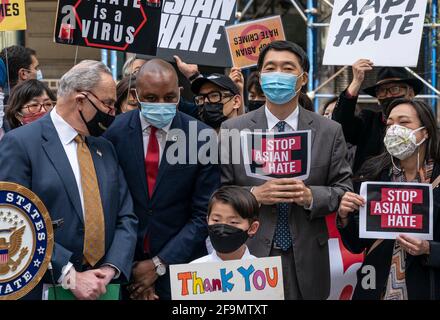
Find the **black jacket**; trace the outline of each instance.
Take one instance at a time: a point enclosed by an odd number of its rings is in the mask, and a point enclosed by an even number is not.
[[[355,174],[363,163],[370,157],[379,155],[383,150],[383,140],[386,126],[381,112],[375,112],[368,110],[362,110],[357,117],[355,115],[355,111],[358,97],[347,97],[347,90],[344,90],[339,97],[331,118],[341,124],[346,142],[357,146],[354,162],[353,171]]]
[[[434,213],[433,211],[434,221],[433,229],[434,239],[430,243],[430,255],[414,256],[408,254],[406,262],[406,281],[409,300],[415,300],[440,299],[440,186],[433,190]],[[384,240],[365,257],[362,267],[357,271],[357,284],[353,296],[353,300],[379,300],[386,287],[391,264],[392,254],[395,240]],[[343,243],[347,249],[353,253],[357,253],[368,252],[371,247],[376,240],[372,239],[359,239],[359,218],[358,214],[351,214],[349,220],[348,225],[344,228],[339,228]],[[362,286],[362,279],[366,276],[367,272],[362,273],[363,266],[374,266],[376,274],[376,289],[364,289]],[[437,164],[434,169],[431,182],[440,174],[440,165]],[[381,181],[391,181],[387,170],[382,173]]]

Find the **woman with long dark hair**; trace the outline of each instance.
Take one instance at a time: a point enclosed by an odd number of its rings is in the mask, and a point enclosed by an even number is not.
[[[353,253],[366,253],[363,265],[358,271],[358,280],[353,299],[411,300],[418,299],[440,299],[440,188],[436,187],[433,191],[434,221],[433,229],[434,237],[433,241],[422,240],[412,236],[400,235],[394,240],[385,240],[363,239],[359,238],[359,228],[358,213],[359,207],[365,205],[365,199],[355,193],[346,192],[342,198],[338,212],[338,226],[345,246]],[[422,102],[403,99],[397,99],[391,103],[388,110],[387,127],[384,143],[386,148],[386,152],[367,161],[361,168],[358,174],[357,182],[368,181],[432,183],[440,174],[439,132],[436,120],[429,106]],[[363,281],[362,267],[367,265],[373,267],[375,277],[369,279],[375,282],[374,286]]]

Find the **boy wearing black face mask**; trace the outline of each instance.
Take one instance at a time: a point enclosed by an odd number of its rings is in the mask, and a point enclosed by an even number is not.
[[[351,144],[357,146],[353,168],[355,174],[362,165],[368,158],[379,155],[383,150],[383,141],[385,130],[388,107],[393,100],[400,98],[412,99],[423,90],[423,83],[408,73],[404,68],[384,67],[378,70],[376,82],[373,86],[363,89],[363,92],[373,97],[377,98],[379,106],[379,112],[375,112],[370,110],[363,110],[356,116],[355,111],[359,93],[367,72],[373,70],[373,62],[366,59],[360,59],[352,65],[353,75],[353,80],[346,90],[341,93],[339,97],[332,115],[332,119],[338,122],[342,125],[345,141]]]
[[[245,189],[237,186],[224,186],[216,191],[212,196],[209,203],[207,216],[209,237],[214,250],[211,254],[192,261],[191,263],[218,262],[223,261],[245,259],[252,259],[257,257],[250,254],[248,249],[245,243],[249,237],[255,235],[259,227],[258,215],[259,211],[259,205],[252,193]]]

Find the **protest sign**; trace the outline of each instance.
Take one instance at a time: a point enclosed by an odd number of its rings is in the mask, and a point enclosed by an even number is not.
[[[164,0],[163,4],[157,48],[157,56],[166,60],[174,61],[173,56],[178,55],[184,62],[196,64],[223,67],[228,67],[232,66],[226,37],[223,31],[223,27],[231,24],[235,21],[236,5],[236,0],[214,0],[210,1],[200,0]]]
[[[370,59],[377,66],[417,66],[425,15],[427,0],[335,0],[323,61],[323,65],[351,65],[359,59]]]
[[[364,253],[356,254],[351,253],[344,245],[340,234],[336,225],[336,213],[325,216],[329,237],[328,243],[330,271],[330,293],[327,300],[351,300],[357,283],[357,272],[363,263]]]
[[[157,1],[121,0],[59,0],[58,5],[54,36],[56,42],[59,43],[131,52],[134,53],[156,55],[157,36],[160,24],[160,15],[161,9],[157,5]]]
[[[244,68],[257,65],[258,58],[261,51],[265,46],[274,41],[281,40],[285,40],[285,36],[282,23],[280,16],[276,16],[252,21],[225,27],[232,62],[234,67]]]
[[[433,240],[433,199],[432,188],[431,184],[403,183],[365,182],[361,184],[361,190],[360,195],[366,199],[366,206],[360,208],[360,238],[388,239],[394,239],[400,234],[407,234],[421,239],[428,240]]]
[[[305,130],[286,133],[271,132],[245,131],[241,131],[241,144],[243,152],[243,157],[245,169],[248,176],[268,180],[279,178],[295,178],[303,180],[308,178],[310,169],[311,153],[311,130]]]
[[[0,31],[24,30],[27,28],[26,23],[26,17],[25,0],[0,0]]]
[[[283,278],[281,262],[281,257],[273,257],[243,260],[237,260],[218,262],[170,265],[171,294],[173,300],[284,300]]]

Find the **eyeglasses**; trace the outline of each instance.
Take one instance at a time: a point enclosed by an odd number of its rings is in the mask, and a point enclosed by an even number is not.
[[[378,99],[382,99],[387,97],[387,93],[394,97],[395,96],[399,96],[406,95],[409,89],[409,85],[404,85],[400,84],[402,85],[396,85],[389,87],[385,87],[379,86],[376,90],[376,96]]]
[[[112,115],[116,114],[115,113],[115,101],[113,101],[109,103],[107,103],[99,99],[94,93],[90,91],[85,91],[88,93],[89,93],[97,100],[106,108],[108,109],[107,114]],[[86,95],[87,99],[89,99],[89,101],[93,103]]]
[[[37,102],[33,102],[25,105],[22,109],[27,110],[27,113],[31,114],[38,113],[42,111],[42,107],[47,112],[51,110],[55,104],[55,101],[48,101],[41,103]]]
[[[200,94],[194,97],[194,101],[197,106],[200,106],[204,104],[206,99],[208,99],[209,103],[219,103],[224,99],[229,97],[234,97],[235,96],[231,93],[218,91],[213,91],[206,94]],[[232,98],[231,99],[226,102],[229,102]]]

